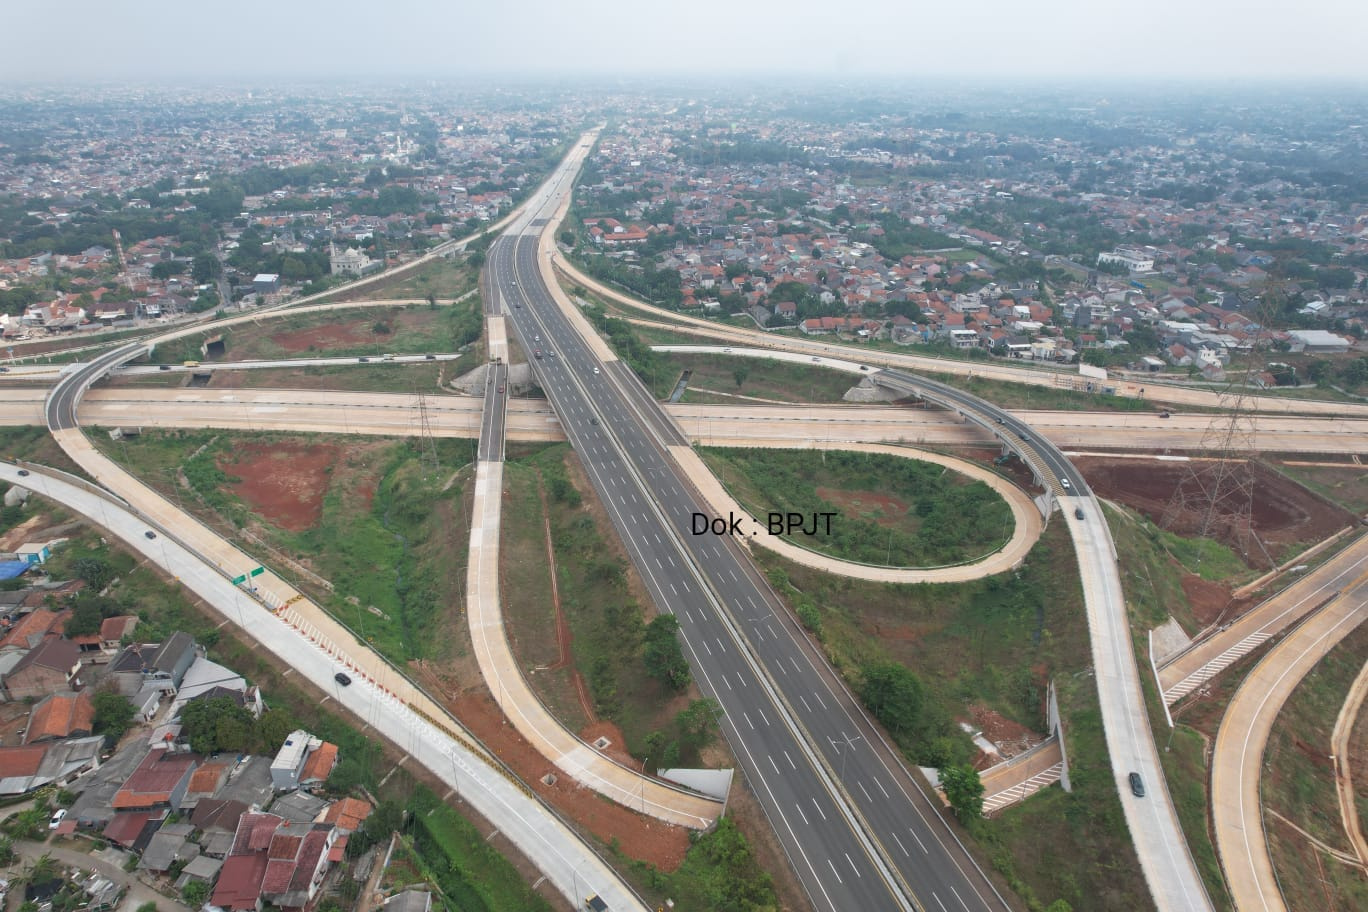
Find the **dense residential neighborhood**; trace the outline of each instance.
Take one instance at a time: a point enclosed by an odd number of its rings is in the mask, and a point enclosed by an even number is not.
[[[61,845],[93,844],[138,882],[187,901],[195,899],[208,911],[256,912],[268,905],[287,910],[315,908],[325,887],[360,872],[365,881],[377,864],[375,843],[388,833],[368,834],[361,851],[348,857],[347,844],[373,813],[373,800],[343,793],[328,783],[341,758],[339,746],[301,729],[282,732],[262,691],[219,662],[189,634],[177,630],[158,642],[139,641],[137,615],[100,617],[93,633],[66,634],[84,623],[91,599],[84,580],[62,581],[44,572],[66,543],[56,540],[0,555],[0,565],[23,570],[9,577],[20,586],[0,592],[0,718],[7,720],[0,752],[0,800],[32,800],[43,816],[34,829]],[[117,881],[78,869],[72,883],[80,883],[89,909],[114,901],[125,891]],[[257,740],[272,753],[255,754],[222,750],[247,735],[243,725],[256,726]],[[13,725],[22,726],[16,740],[11,741]]]

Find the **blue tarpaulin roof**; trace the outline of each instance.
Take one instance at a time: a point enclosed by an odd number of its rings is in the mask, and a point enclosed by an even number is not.
[[[31,565],[24,561],[0,561],[0,581],[16,578],[25,572]]]

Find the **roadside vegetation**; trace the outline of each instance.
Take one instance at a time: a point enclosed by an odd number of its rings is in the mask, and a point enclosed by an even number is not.
[[[841,559],[882,566],[913,567],[941,566],[977,559],[1003,545],[1014,531],[1010,507],[985,483],[968,478],[936,464],[885,454],[842,451],[763,449],[702,448],[699,454],[746,511],[765,522],[769,513],[799,513],[816,534],[798,530],[784,536],[799,546]],[[828,529],[824,521],[813,523],[813,514],[834,513]]]
[[[578,731],[598,719],[612,722],[622,731],[628,752],[657,768],[700,763],[699,752],[717,736],[716,708],[690,688],[691,678],[670,614],[650,618],[638,595],[642,590],[629,563],[619,553],[614,532],[590,506],[592,492],[579,487],[582,478],[567,444],[544,447],[505,464],[506,503],[501,548],[508,631],[515,652],[538,696],[568,726]],[[556,618],[547,547],[548,520],[554,564],[555,586],[568,642],[563,647]],[[583,681],[589,703],[586,707],[577,697],[575,674]],[[568,651],[567,662],[561,662],[562,647]]]

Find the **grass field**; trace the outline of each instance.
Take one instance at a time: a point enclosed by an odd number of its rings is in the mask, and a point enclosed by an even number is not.
[[[1004,544],[1013,530],[1010,508],[990,487],[934,464],[890,455],[834,451],[805,451],[707,448],[698,452],[751,516],[794,512],[810,518],[814,513],[835,513],[828,529],[818,524],[812,536],[799,531],[786,537],[802,547],[836,557],[869,564],[903,567],[941,566],[979,558]]]
[[[1346,463],[1343,467],[1331,466],[1313,466],[1273,464],[1277,470],[1356,514],[1362,515],[1368,512],[1368,466],[1360,466]]]
[[[451,258],[437,258],[421,267],[404,274],[375,282],[354,291],[337,293],[332,299],[340,301],[363,300],[411,299],[425,300],[430,293],[440,301],[450,300],[475,287],[479,270],[470,268],[463,257]]]
[[[709,391],[734,394],[791,403],[839,403],[846,392],[860,380],[844,372],[810,365],[771,359],[744,358],[719,354],[665,353],[661,355],[663,376],[643,377],[659,398],[669,397],[683,370],[692,371],[683,402],[698,402],[698,396]]]
[[[1278,879],[1290,908],[1346,912],[1368,908],[1368,878],[1313,846],[1293,825],[1331,848],[1353,854],[1341,824],[1331,761],[1331,733],[1346,693],[1368,654],[1368,625],[1360,625],[1320,662],[1299,685],[1279,713],[1265,757],[1261,789],[1265,807],[1264,825]],[[1368,822],[1361,809],[1361,826]],[[1273,815],[1285,817],[1292,826]]]

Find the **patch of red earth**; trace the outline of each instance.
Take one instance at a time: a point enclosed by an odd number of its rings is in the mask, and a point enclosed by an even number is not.
[[[1186,574],[1181,578],[1180,582],[1198,624],[1203,627],[1239,616],[1252,604],[1247,600],[1236,600],[1231,597],[1231,590],[1228,584],[1205,580],[1194,574]]]
[[[282,332],[271,336],[270,340],[290,354],[309,351],[324,352],[333,348],[353,348],[361,344],[377,344],[386,337],[374,334],[375,319],[335,323]]]
[[[905,502],[893,496],[871,491],[851,491],[820,487],[815,490],[819,497],[835,506],[843,513],[851,516],[872,519],[878,524],[887,527],[899,525],[906,516],[909,508]],[[876,519],[867,515],[877,510],[879,515]]]
[[[237,445],[231,454],[220,456],[217,467],[240,480],[229,487],[254,513],[281,529],[297,532],[313,527],[321,516],[323,500],[330,480],[329,470],[337,460],[341,448],[336,445],[284,441],[275,443],[246,443]]]
[[[689,831],[637,813],[607,800],[564,775],[542,756],[505,721],[497,705],[485,694],[467,694],[446,700],[448,707],[483,743],[515,771],[519,777],[559,811],[605,843],[617,840],[624,854],[668,872],[677,870],[689,848]],[[618,747],[622,744],[620,732],[612,727],[613,734],[606,734]],[[541,780],[549,773],[556,777],[554,784],[548,785]],[[585,731],[599,731],[601,724]]]
[[[1320,499],[1285,477],[1254,462],[1249,470],[1253,475],[1254,493],[1251,510],[1253,528],[1265,543],[1280,545],[1321,540],[1356,520],[1348,511]],[[1176,490],[1189,476],[1189,464],[1110,459],[1103,457],[1078,457],[1074,461],[1098,496],[1120,502],[1141,512],[1154,522],[1160,522]],[[1189,534],[1200,520],[1200,516],[1179,516],[1173,527],[1181,534]]]
[[[971,717],[976,728],[981,731],[984,737],[995,745],[1003,758],[1015,757],[1045,740],[1045,736],[1003,716],[990,708],[977,704],[970,707]]]

